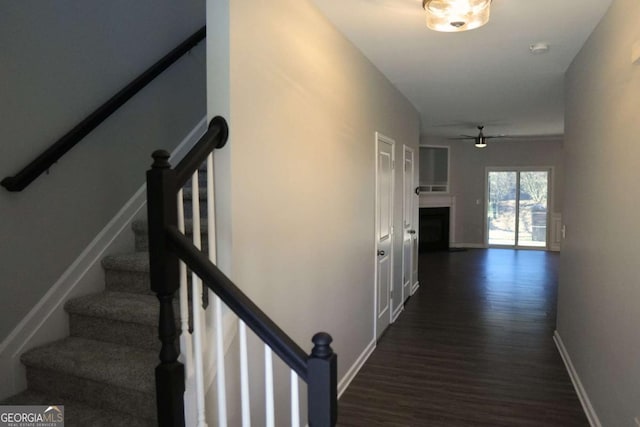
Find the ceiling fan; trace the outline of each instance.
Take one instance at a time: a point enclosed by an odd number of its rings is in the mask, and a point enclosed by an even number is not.
[[[487,139],[503,138],[507,136],[503,135],[484,135],[483,131],[484,127],[483,125],[477,125],[479,132],[477,136],[465,135],[461,135],[460,137],[450,138],[448,139],[459,140],[475,140],[475,147],[480,148],[485,148],[487,145]]]

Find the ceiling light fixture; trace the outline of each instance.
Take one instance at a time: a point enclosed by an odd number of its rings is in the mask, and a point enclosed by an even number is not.
[[[487,146],[486,139],[482,134],[480,136],[476,138],[475,143],[475,147],[480,148],[484,148]]]
[[[426,12],[426,17],[427,27],[433,30],[443,32],[459,32],[471,30],[485,25],[489,21],[491,0],[423,0],[423,7]]]

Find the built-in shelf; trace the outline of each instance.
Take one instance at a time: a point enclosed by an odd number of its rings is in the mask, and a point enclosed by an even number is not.
[[[443,146],[420,146],[419,152],[420,158],[420,175],[419,191],[422,193],[449,193],[449,147]]]

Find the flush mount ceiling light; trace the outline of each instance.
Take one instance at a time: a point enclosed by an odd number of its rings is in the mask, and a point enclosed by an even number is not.
[[[423,0],[423,7],[426,12],[426,16],[427,27],[433,30],[443,32],[459,32],[471,30],[485,25],[489,21],[491,0]]]

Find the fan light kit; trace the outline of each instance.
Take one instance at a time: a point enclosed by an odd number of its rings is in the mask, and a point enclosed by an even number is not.
[[[426,12],[426,19],[427,27],[433,30],[443,32],[459,32],[471,30],[485,25],[489,21],[491,0],[423,0],[423,7]]]

